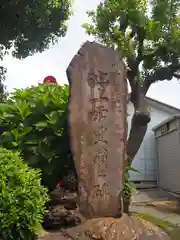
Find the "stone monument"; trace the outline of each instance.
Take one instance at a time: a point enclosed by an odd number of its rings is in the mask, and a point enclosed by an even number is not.
[[[67,75],[70,87],[70,93],[68,109],[69,111],[68,119],[69,123],[69,131],[71,143],[71,148],[75,163],[76,169],[78,176],[78,185],[79,209],[82,214],[88,218],[99,217],[117,217],[122,215],[123,176],[124,168],[126,138],[127,134],[127,91],[126,72],[124,62],[119,58],[119,53],[111,49],[105,47],[95,42],[89,42],[87,41],[80,49],[71,62],[67,69]]]

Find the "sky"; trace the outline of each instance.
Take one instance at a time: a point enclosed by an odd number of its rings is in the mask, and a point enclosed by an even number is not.
[[[93,37],[87,35],[82,27],[82,24],[90,21],[85,11],[94,9],[101,0],[74,0],[73,8],[74,14],[70,19],[68,23],[68,31],[65,37],[60,39],[57,45],[46,51],[41,54],[36,54],[23,60],[19,60],[15,59],[10,56],[6,56],[3,63],[8,70],[5,84],[9,92],[16,88],[24,88],[28,86],[35,85],[42,83],[44,78],[49,75],[53,75],[57,80],[60,84],[67,83],[66,70],[71,60],[78,50],[83,43],[88,40],[93,41]],[[175,79],[171,81],[166,81],[160,82],[153,84],[147,94],[147,96],[163,102],[176,107],[180,108],[180,83]]]

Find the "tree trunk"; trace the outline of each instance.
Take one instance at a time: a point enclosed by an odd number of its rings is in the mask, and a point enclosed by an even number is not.
[[[132,161],[139,149],[144,138],[147,128],[148,124],[150,121],[150,116],[148,113],[140,112],[136,112],[136,110],[132,118],[131,125],[130,135],[129,136],[127,146],[128,165],[129,166],[130,166],[132,162]]]
[[[143,140],[149,123],[151,119],[150,116],[149,111],[147,108],[145,100],[145,95],[142,91],[141,93],[142,88],[140,87],[138,90],[136,87],[135,92],[131,92],[131,100],[134,105],[134,110],[135,108],[134,114],[131,121],[131,128],[127,144],[127,159],[125,163],[125,168],[132,165],[131,164],[140,147]],[[124,210],[123,208],[124,213],[130,214],[129,213],[129,209],[131,201],[132,194],[131,190],[126,196],[126,197],[123,202]]]
[[[130,202],[127,201],[123,201],[123,212],[129,215],[130,211],[130,208],[129,210],[130,206]],[[131,198],[131,196],[128,197]],[[129,198],[129,200],[130,200],[130,199]]]
[[[131,93],[131,102],[133,103],[134,107],[134,114],[131,121],[131,128],[127,144],[127,152],[128,160],[125,165],[126,167],[131,165],[132,161],[139,149],[144,138],[147,128],[148,124],[151,120],[149,110],[146,105],[145,96],[147,92],[148,88],[144,85],[140,85],[140,83],[136,83],[135,85],[131,85],[132,92]]]

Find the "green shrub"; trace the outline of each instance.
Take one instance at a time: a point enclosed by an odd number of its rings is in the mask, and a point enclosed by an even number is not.
[[[27,240],[34,239],[38,228],[43,220],[43,216],[45,209],[45,204],[48,199],[47,196],[46,189],[40,185],[40,171],[31,169],[23,161],[17,152],[13,152],[2,148],[0,148],[0,239],[7,240]]]
[[[124,211],[125,213],[129,213],[129,206],[131,202],[131,198],[134,191],[135,191],[135,187],[131,184],[130,179],[130,173],[129,173],[130,171],[134,172],[138,172],[138,171],[131,167],[127,167],[124,172],[124,190],[123,195]]]
[[[58,179],[67,174],[68,170],[74,170],[74,166],[69,147],[67,116],[67,107],[69,90],[67,85],[61,86],[54,84],[40,84],[39,86],[30,88],[23,90],[16,89],[10,96],[6,104],[0,104],[0,129],[3,133],[0,137],[0,143],[3,147],[20,151],[26,162],[32,167],[41,169],[42,173],[42,183],[51,190],[56,186]]]

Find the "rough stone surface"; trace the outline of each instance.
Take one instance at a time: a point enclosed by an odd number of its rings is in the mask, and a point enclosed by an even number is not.
[[[124,216],[119,219],[109,218],[104,218],[88,220],[85,224],[70,229],[64,230],[64,236],[68,237],[66,239],[87,240],[141,240],[170,240],[169,236],[156,227],[152,224],[148,222],[143,220],[139,220],[135,217],[130,217],[126,215],[122,215]]]
[[[124,216],[119,219],[109,218],[102,218],[92,219],[87,221],[83,224],[73,228],[65,229],[59,232],[53,233],[48,233],[43,236],[38,239],[40,240],[170,240],[171,238],[165,233],[160,229],[156,227],[152,224],[146,221],[138,219],[135,217],[130,217],[126,215],[122,215]],[[179,239],[177,234],[173,233],[175,234],[172,239]]]
[[[86,42],[72,60],[67,70],[67,74],[70,86],[69,111],[69,123],[71,142],[71,146],[78,176],[78,192],[79,200],[78,202],[81,213],[87,217],[114,217],[122,214],[121,199],[123,191],[123,174],[125,154],[125,149],[127,129],[127,124],[126,120],[127,114],[127,87],[125,66],[119,58],[119,53],[94,42]]]

